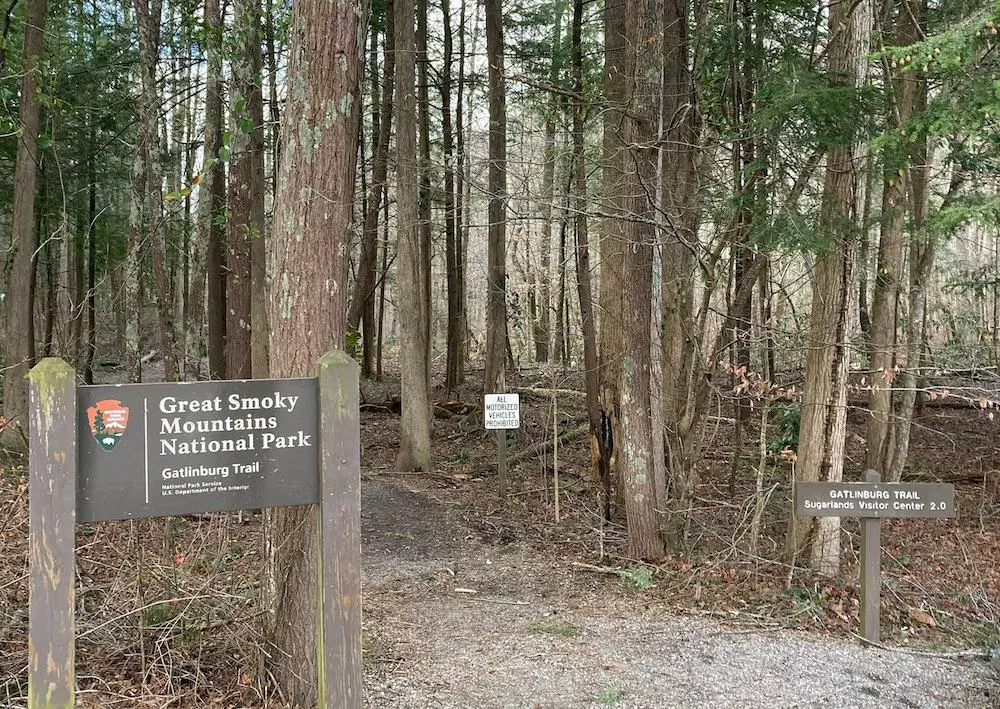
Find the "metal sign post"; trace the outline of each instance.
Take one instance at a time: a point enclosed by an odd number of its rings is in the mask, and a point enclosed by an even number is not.
[[[353,358],[336,350],[319,359],[317,378],[75,387],[75,371],[60,359],[46,358],[30,371],[29,558],[29,709],[72,709],[75,697],[74,662],[75,523],[317,503],[319,534],[317,616],[318,689],[324,707],[361,707],[360,473],[359,368]]]
[[[954,486],[950,484],[924,483],[881,483],[878,471],[866,470],[864,483],[797,482],[795,486],[795,515],[809,517],[825,516],[862,518],[861,543],[861,612],[864,637],[871,642],[878,642],[880,635],[880,620],[879,616],[881,583],[881,519],[886,518],[946,518],[955,516]]]

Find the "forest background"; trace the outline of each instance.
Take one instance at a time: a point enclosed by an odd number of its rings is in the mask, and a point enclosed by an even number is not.
[[[797,480],[839,480],[844,476],[849,407],[866,407],[864,454],[847,476],[869,467],[898,482],[906,473],[913,418],[927,402],[958,401],[991,427],[996,402],[975,378],[995,378],[1000,360],[1000,92],[996,4],[915,0],[817,4],[795,0],[627,0],[623,2],[441,3],[226,2],[9,0],[0,27],[0,161],[12,179],[0,182],[3,403],[2,437],[12,449],[23,444],[28,404],[24,373],[42,355],[68,358],[88,384],[108,371],[139,382],[155,361],[167,380],[309,375],[321,352],[339,346],[358,356],[365,378],[400,377],[400,471],[431,471],[434,402],[456,394],[480,364],[484,392],[506,391],[525,372],[547,373],[554,393],[559,373],[581,372],[600,492],[627,532],[627,557],[644,561],[687,550],[709,427],[731,421],[736,451],[760,457],[750,515],[753,550],[769,502],[764,464],[786,465]],[[309,644],[302,641],[312,530],[300,509],[268,514],[270,597],[278,598],[274,642],[288,651],[272,670],[290,697],[310,698],[297,668],[313,663]],[[824,518],[790,524],[783,557],[829,575],[841,567],[841,520]],[[965,384],[940,385],[935,378],[958,373]]]

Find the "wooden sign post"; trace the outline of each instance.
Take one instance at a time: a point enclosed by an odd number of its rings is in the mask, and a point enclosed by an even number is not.
[[[499,495],[502,499],[506,498],[507,477],[506,442],[506,430],[511,429],[518,429],[520,425],[519,404],[519,394],[485,394],[484,399],[484,423],[486,430],[496,430],[498,457],[498,481]]]
[[[924,483],[881,483],[878,471],[866,470],[865,482],[855,483],[798,482],[795,486],[795,515],[808,517],[825,516],[862,518],[861,542],[861,615],[864,638],[871,642],[878,642],[880,635],[880,620],[879,616],[881,585],[881,518],[923,517],[928,518],[945,518],[955,516],[954,486],[950,484]]]
[[[30,371],[29,558],[29,709],[73,709],[75,697],[74,658],[75,618],[75,522],[163,516],[304,504],[316,505],[319,534],[317,609],[318,694],[323,707],[361,708],[360,454],[359,368],[353,358],[338,350],[319,359],[316,378],[298,379],[86,386],[75,387],[75,371],[60,359],[46,358]]]
[[[29,432],[29,656],[28,699],[30,709],[73,709],[75,701],[75,579],[76,467],[76,393],[74,369],[61,359],[45,358],[29,372],[30,409]]]

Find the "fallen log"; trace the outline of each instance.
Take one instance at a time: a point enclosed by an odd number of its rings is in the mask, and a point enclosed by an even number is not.
[[[435,418],[449,418],[455,416],[465,416],[479,411],[479,407],[470,403],[450,400],[434,401],[433,406]],[[359,407],[361,411],[394,413],[392,414],[401,415],[401,399],[397,396],[387,401],[379,402],[364,402]]]
[[[535,444],[506,458],[508,465],[527,459],[539,456],[544,454],[551,450],[554,444],[553,439],[549,439]],[[566,431],[559,435],[557,439],[560,445],[577,439],[586,435],[589,431],[589,424],[585,424],[578,427]],[[474,472],[481,474],[490,471],[493,466],[489,465],[478,469]]]
[[[524,394],[530,396],[535,396],[549,398],[553,397],[553,393],[557,396],[567,396],[579,398],[586,397],[586,392],[572,389],[565,389],[545,387],[511,387],[510,391],[516,393]]]

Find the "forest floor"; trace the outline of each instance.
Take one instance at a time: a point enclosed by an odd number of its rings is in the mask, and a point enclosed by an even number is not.
[[[768,502],[757,552],[752,554],[749,535],[757,466],[756,431],[736,460],[735,489],[728,489],[734,438],[731,422],[722,415],[708,425],[689,554],[644,565],[626,558],[623,528],[601,525],[587,439],[569,440],[559,447],[560,517],[556,522],[551,453],[523,458],[510,467],[510,495],[503,505],[497,496],[495,439],[482,430],[481,413],[445,415],[435,419],[434,471],[423,475],[391,472],[398,443],[398,415],[378,405],[399,394],[390,382],[364,384],[362,422],[365,699],[367,707],[542,707],[1000,707],[997,665],[986,661],[1000,644],[1000,450],[995,423],[980,406],[928,406],[915,424],[909,478],[955,481],[958,514],[954,519],[888,520],[883,525],[882,647],[865,646],[859,635],[857,520],[845,520],[842,576],[831,580],[780,563],[789,506],[788,464],[771,460],[763,472]],[[261,534],[260,517],[235,513],[78,526],[78,707],[282,707],[268,675],[259,673]],[[26,707],[27,557],[27,492],[22,461],[0,460],[0,707]],[[511,456],[552,437],[552,399],[538,391],[554,382],[548,376],[520,380],[522,428],[508,435]],[[864,410],[851,410],[847,469],[855,480],[863,464]],[[582,396],[559,394],[556,429],[565,433],[585,423]],[[555,381],[561,391],[582,388],[573,376]],[[464,401],[479,402],[474,382],[462,393]]]

